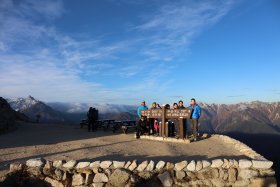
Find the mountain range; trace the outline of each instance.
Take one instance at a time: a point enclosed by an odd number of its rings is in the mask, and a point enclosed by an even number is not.
[[[280,131],[280,102],[274,102],[270,103],[266,102],[256,101],[252,102],[233,104],[225,105],[227,104],[213,104],[199,103],[202,109],[201,124],[201,129],[204,129],[206,131],[219,132],[223,133],[228,132],[257,133],[268,133],[266,134],[277,133],[277,135]]]
[[[67,123],[76,124],[80,122],[81,120],[86,118],[86,114],[89,108],[90,107],[94,107],[98,109],[100,119],[106,119],[125,120],[136,119],[136,112],[137,106],[129,105],[105,104],[99,104],[77,103],[69,103],[57,102],[45,103],[36,99],[31,96],[26,97],[28,98],[20,98],[12,99],[8,98],[6,99],[12,108],[16,111],[22,112],[30,118],[30,120],[34,121],[38,120],[37,119],[38,114],[40,117],[39,121],[43,123]]]
[[[247,102],[235,104],[215,104],[199,103],[202,109],[202,116],[201,116],[199,129],[204,132],[215,133],[227,133],[232,132],[251,133],[280,134],[280,102],[274,102],[270,103],[266,102],[255,101],[253,102]],[[89,107],[96,107],[99,111],[99,118],[102,119],[129,120],[133,120],[137,119],[137,113],[136,115],[137,106],[135,105],[100,104],[74,103],[64,103],[60,102],[46,103],[37,100],[31,96],[25,98],[7,99],[12,108],[17,111],[21,112],[28,116],[30,119],[35,120],[38,113],[41,117],[39,121],[47,123],[49,122],[56,123],[72,123],[77,124],[82,119],[86,118],[86,113]]]

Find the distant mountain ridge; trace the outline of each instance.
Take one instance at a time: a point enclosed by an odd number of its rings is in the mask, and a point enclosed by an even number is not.
[[[105,104],[98,104],[76,103],[65,103],[59,102],[45,103],[41,101],[37,100],[33,96],[29,96],[26,98],[7,99],[10,105],[14,110],[19,111],[27,115],[31,120],[36,121],[36,116],[40,114],[40,122],[47,123],[72,123],[76,124],[80,122],[80,120],[86,118],[86,114],[89,108],[90,107],[94,107],[98,109],[100,118],[103,119],[127,120],[131,119],[135,120],[137,115],[136,114],[137,106],[129,105]]]
[[[202,115],[200,121],[200,130],[205,132],[216,133],[238,132],[247,133],[255,133],[280,134],[280,102],[270,102],[272,103],[256,101],[253,102],[230,104],[215,104],[199,103],[202,109]],[[54,103],[44,103],[33,98],[30,96],[26,98],[19,98],[15,100],[8,100],[13,109],[17,110],[33,118],[39,113],[42,117],[42,121],[44,118],[46,122],[69,123],[73,123],[77,124],[80,120],[86,118],[86,113],[89,107],[94,107],[98,109],[101,119],[130,120],[134,120],[137,119],[137,106],[135,105],[100,104],[74,103],[62,103],[58,102]]]
[[[201,124],[202,128],[207,128],[204,130],[210,130],[214,132],[233,132],[260,133],[258,132],[267,133],[280,133],[280,102],[273,102],[271,103],[256,101],[252,102],[233,104],[225,105],[227,104],[212,104],[200,103],[202,110]]]
[[[23,113],[28,116],[30,120],[34,121],[38,120],[37,119],[38,114],[40,117],[39,121],[45,123],[62,123],[65,121],[61,113],[55,110],[43,102],[41,101],[37,100],[31,96],[26,97],[28,98],[7,99],[7,100],[12,108],[16,111],[22,112]]]

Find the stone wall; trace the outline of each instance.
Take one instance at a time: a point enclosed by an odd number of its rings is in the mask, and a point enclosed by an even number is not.
[[[31,177],[39,178],[52,186],[60,187],[65,186],[138,186],[186,186],[191,185],[222,186],[277,186],[274,176],[275,172],[271,169],[273,162],[264,160],[247,160],[243,159],[239,160],[228,159],[202,160],[182,161],[177,163],[173,163],[161,161],[157,162],[152,161],[144,161],[139,164],[136,160],[127,162],[121,161],[106,161],[84,162],[79,162],[72,160],[66,162],[62,160],[48,161],[41,159],[32,159],[24,163],[14,163],[10,165],[10,175],[15,172],[24,171]]]
[[[214,135],[219,137],[224,141],[233,145],[237,149],[243,152],[249,159],[239,159],[241,160],[229,159],[199,160],[186,160],[176,163],[162,161],[156,162],[152,160],[148,161],[138,162],[136,160],[130,161],[112,161],[108,160],[104,161],[84,162],[80,162],[73,160],[68,161],[58,160],[53,161],[45,160],[41,158],[28,160],[24,163],[14,163],[10,165],[10,173],[4,177],[8,178],[18,172],[23,173],[31,178],[39,179],[49,186],[61,187],[64,186],[92,186],[96,187],[109,186],[114,186],[118,187],[125,186],[185,186],[250,186],[254,187],[263,186],[277,186],[275,176],[275,172],[272,168],[273,162],[267,160],[263,157],[241,142],[222,135]],[[1,180],[5,182],[5,178]]]

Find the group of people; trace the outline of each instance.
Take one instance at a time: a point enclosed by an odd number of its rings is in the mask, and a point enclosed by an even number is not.
[[[148,120],[146,116],[141,115],[141,111],[143,110],[154,109],[161,109],[161,107],[158,103],[154,102],[153,102],[151,107],[149,109],[146,105],[145,101],[142,101],[141,106],[138,107],[137,113],[139,117],[138,125],[137,128],[136,137],[139,138],[141,134],[152,135],[159,135],[159,130],[161,123],[158,119],[153,118],[149,119]],[[198,137],[198,129],[199,119],[201,115],[201,109],[194,98],[192,98],[191,101],[190,105],[187,107],[191,109],[190,120],[190,126],[192,133],[192,134],[194,141],[197,141]],[[175,136],[175,128],[177,128],[177,133],[178,131],[178,120],[176,119],[166,119],[166,122],[168,126],[168,136],[172,137]],[[166,109],[185,109],[186,108],[182,100],[181,100],[177,103],[173,103],[173,104],[172,108],[171,108],[169,104],[166,104],[165,107]],[[184,137],[186,137],[187,132],[187,120],[183,118],[183,129]]]
[[[96,108],[90,107],[87,113],[88,125],[88,129],[89,133],[91,131],[95,131],[97,129],[96,122],[98,119],[98,110]]]

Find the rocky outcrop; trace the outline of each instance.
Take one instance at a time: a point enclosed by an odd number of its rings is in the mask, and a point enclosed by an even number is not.
[[[20,113],[13,110],[8,103],[4,98],[0,97],[0,134],[13,129],[15,128],[15,124],[17,120],[22,121],[28,121],[28,119],[25,115]]]

